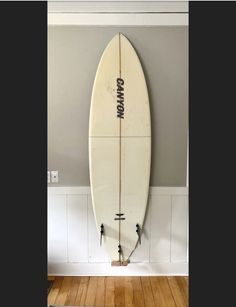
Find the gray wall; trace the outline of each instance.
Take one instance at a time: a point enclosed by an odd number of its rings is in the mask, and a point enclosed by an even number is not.
[[[50,186],[89,186],[88,141],[88,127],[90,102],[92,87],[98,63],[104,49],[113,36],[120,31],[130,40],[139,55],[145,74],[149,91],[152,123],[152,149],[151,186],[186,186],[188,111],[188,31],[187,27],[160,26],[150,27],[106,27],[50,26],[48,32],[48,170],[59,170],[59,183]]]

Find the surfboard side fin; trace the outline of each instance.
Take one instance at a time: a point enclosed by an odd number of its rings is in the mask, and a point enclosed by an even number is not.
[[[139,225],[137,222],[136,227],[136,232],[138,236],[138,240],[141,245],[141,230]]]
[[[105,225],[101,224],[100,229],[100,247],[102,244],[102,238],[104,234],[104,226]]]

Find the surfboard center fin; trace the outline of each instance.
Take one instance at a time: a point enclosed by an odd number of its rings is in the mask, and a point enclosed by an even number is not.
[[[136,232],[138,236],[138,240],[141,245],[141,237],[140,228],[139,224],[136,224]]]

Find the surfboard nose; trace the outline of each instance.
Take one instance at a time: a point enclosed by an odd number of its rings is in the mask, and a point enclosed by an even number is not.
[[[128,39],[123,33],[119,32],[116,34],[115,34],[111,40],[112,41],[114,39],[118,39],[116,38],[123,39],[124,39],[130,42]]]

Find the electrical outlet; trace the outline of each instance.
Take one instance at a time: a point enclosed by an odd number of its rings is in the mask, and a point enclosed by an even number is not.
[[[51,182],[54,183],[58,183],[58,171],[51,171]]]
[[[50,171],[47,171],[47,183],[50,183],[51,182],[50,177]]]

